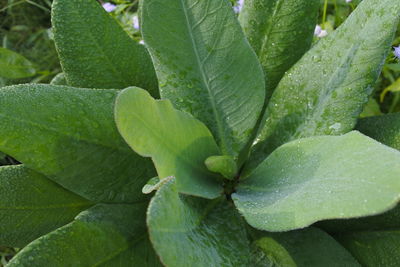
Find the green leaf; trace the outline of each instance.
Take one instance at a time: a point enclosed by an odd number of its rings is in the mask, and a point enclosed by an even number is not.
[[[306,138],[287,143],[276,150],[245,180],[238,186],[237,191],[232,197],[236,205],[249,223],[256,228],[269,231],[283,231],[305,227],[319,220],[339,218],[352,218],[378,214],[394,207],[400,199],[400,152],[383,145],[357,132],[352,132],[342,136],[326,136]]]
[[[52,11],[52,19],[54,38],[68,85],[89,88],[120,89],[135,85],[147,89],[155,97],[159,96],[157,80],[151,59],[144,46],[139,44],[128,35],[114,18],[105,11],[97,1],[91,0],[54,0]]]
[[[113,112],[115,99],[118,91],[109,89],[105,90],[81,89],[63,86],[43,85],[32,85],[8,86],[0,89],[0,143],[0,150],[22,162],[28,167],[45,175],[69,190],[95,202],[101,201],[108,202],[127,203],[140,201],[147,197],[140,192],[147,179],[156,175],[150,160],[141,157],[133,152],[119,134],[115,125]]]
[[[352,256],[349,252],[330,236],[324,232],[316,228],[311,228],[313,227],[302,230],[280,233],[268,233],[264,232],[260,233],[261,237],[255,243],[264,258],[266,257],[275,264],[272,266],[293,267],[319,267],[323,266],[336,267],[340,267],[361,266]]]
[[[162,262],[167,266],[181,267],[188,266],[250,266],[250,244],[247,238],[244,222],[234,208],[232,204],[220,198],[212,201],[178,194],[174,179],[164,184],[157,192],[151,201],[147,213],[147,222],[151,241]]]
[[[392,147],[396,149],[400,150],[400,113],[394,113],[390,114],[386,114],[381,116],[377,116],[364,118],[359,120],[357,124],[356,129],[368,136],[382,143]]]
[[[0,77],[11,79],[16,79],[30,77],[36,75],[36,70],[33,64],[27,59],[21,55],[17,53],[2,47],[0,47]]]
[[[66,80],[65,75],[64,73],[59,73],[51,80],[50,84],[55,85],[68,85]]]
[[[155,100],[144,90],[137,88],[127,88],[120,93],[117,99],[115,112],[116,124],[121,134],[129,145],[139,154],[146,157],[151,157],[155,165],[160,179],[172,176],[176,177],[177,182],[177,186],[180,192],[207,198],[217,198],[223,190],[218,183],[216,175],[208,171],[204,163],[205,159],[209,156],[219,154],[219,150],[210,132],[205,125],[188,114],[184,112],[174,109],[169,100]]]
[[[22,165],[17,166],[10,166],[0,167],[0,193],[1,197],[0,212],[0,245],[5,245],[15,247],[22,247],[37,238],[72,221],[77,214],[92,205],[90,202],[66,190],[48,179],[44,176],[26,168]]]
[[[20,267],[65,266],[131,266],[133,262],[138,266],[161,266],[148,241],[144,220],[147,203],[131,205],[115,205],[100,204],[82,213],[71,223],[59,229],[36,240],[20,251],[12,260],[8,266],[12,267],[16,266]]]
[[[341,26],[334,32],[321,40],[309,51],[302,58],[296,65],[287,72],[275,91],[267,108],[265,125],[257,140],[258,144],[254,149],[251,162],[255,166],[277,147],[291,140],[318,135],[338,135],[351,131],[354,127],[364,105],[368,101],[368,97],[372,90],[388,52],[399,21],[400,2],[391,0],[364,0]]]
[[[208,170],[209,170],[215,173],[219,173],[226,178],[231,180],[233,179],[236,174],[237,176],[238,169],[235,161],[233,157],[229,156],[210,156],[205,160],[205,164]]]
[[[368,267],[378,267],[376,266],[395,267],[400,266],[400,230],[386,230],[388,231],[360,232],[352,233],[337,237],[338,239],[353,255],[363,266]]]
[[[239,16],[239,20],[242,26],[246,36],[256,53],[263,67],[266,80],[267,91],[267,98],[269,99],[273,91],[286,71],[295,63],[299,60],[304,53],[311,47],[315,27],[317,19],[320,2],[315,0],[246,0]]]
[[[162,97],[170,99],[177,108],[189,112],[207,125],[215,137],[224,155],[237,156],[249,141],[263,106],[265,92],[264,79],[261,67],[254,52],[247,41],[232,9],[231,3],[226,0],[206,0],[202,1],[192,0],[147,0],[142,2],[141,13],[143,38],[152,56],[160,83],[160,92]]]

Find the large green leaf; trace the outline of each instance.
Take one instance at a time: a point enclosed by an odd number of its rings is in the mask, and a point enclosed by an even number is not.
[[[263,106],[265,93],[262,69],[255,54],[248,43],[232,10],[231,2],[225,0],[147,0],[142,2],[141,12],[143,37],[152,56],[160,83],[160,92],[162,97],[170,99],[177,108],[191,113],[210,128],[224,154],[237,156],[248,142]]]
[[[139,44],[128,35],[114,18],[105,11],[97,1],[93,0],[53,0],[52,19],[55,42],[68,85],[89,88],[107,88],[120,89],[135,85],[149,90],[154,97],[158,96],[158,84],[150,56],[144,46]]]
[[[66,190],[48,179],[42,175],[28,169],[21,165],[17,166],[10,166],[0,167],[0,245],[4,245],[16,247],[22,247],[37,238],[72,221],[77,214],[92,205],[90,202]]]
[[[353,255],[364,267],[376,267],[380,266],[389,267],[396,267],[400,266],[400,230],[395,230],[391,231],[362,232],[357,232],[348,234],[338,237],[338,239]]]
[[[313,38],[314,31],[317,19],[320,2],[316,0],[245,0],[243,9],[240,13],[239,20],[242,26],[246,36],[256,53],[263,67],[266,80],[267,92],[268,99],[286,71],[310,48]]]
[[[391,114],[386,114],[381,116],[377,116],[364,118],[359,120],[356,127],[359,131],[371,137],[380,142],[397,149],[400,150],[400,113],[393,113]]]
[[[167,266],[181,267],[192,266],[250,266],[250,244],[248,240],[245,228],[245,224],[231,203],[228,202],[221,198],[212,201],[189,196],[179,195],[175,184],[175,180],[173,179],[163,185],[157,192],[151,201],[148,209],[147,222],[151,241],[162,262]]]
[[[259,258],[265,257],[273,262],[273,266],[280,267],[320,267],[324,266],[335,267],[340,267],[361,266],[352,256],[349,252],[330,236],[324,232],[316,228],[306,228],[308,229],[281,233],[270,233],[262,232],[260,238],[254,242],[260,253]]]
[[[275,91],[267,108],[265,125],[260,135],[257,139],[257,145],[251,161],[255,166],[277,147],[293,139],[318,135],[336,135],[348,132],[353,129],[364,104],[368,101],[368,96],[371,92],[388,52],[399,21],[400,7],[400,1],[386,0],[364,0],[342,25],[334,32],[321,40],[292,68],[287,72]]]
[[[148,241],[147,232],[145,226],[145,210],[147,203],[131,205],[120,205],[116,204],[112,205],[100,204],[82,213],[71,223],[57,230],[38,239],[31,243],[15,256],[8,266],[29,267],[58,266],[56,267],[69,266],[100,266],[104,267],[108,266],[123,267],[135,265],[146,267],[161,266],[157,258]]]
[[[150,160],[141,157],[132,151],[119,134],[115,125],[113,113],[114,102],[118,91],[109,89],[105,90],[81,89],[63,86],[43,85],[17,85],[0,89],[0,143],[0,150],[22,162],[28,167],[39,172],[68,189],[92,201],[116,202],[120,203],[135,202],[144,198],[141,189],[148,179],[155,176],[155,171]]]
[[[210,156],[219,154],[219,150],[210,132],[205,125],[185,112],[179,111],[174,108],[169,100],[155,100],[144,90],[137,88],[127,88],[118,96],[116,104],[115,114],[117,126],[121,134],[132,148],[141,155],[147,157],[151,156],[161,180],[172,175],[177,178],[177,186],[180,192],[207,198],[216,198],[222,193],[222,189],[217,180],[216,176],[207,170],[204,161]]]
[[[0,47],[0,77],[11,79],[16,79],[30,77],[36,74],[36,70],[33,64],[27,59],[21,55],[17,53],[2,47]]]
[[[305,227],[314,222],[325,219],[361,217],[381,213],[395,206],[400,199],[400,152],[379,143],[357,132],[352,132],[342,136],[330,136],[312,137],[298,140],[285,144],[272,153],[251,175],[238,186],[237,193],[233,194],[234,201],[238,208],[252,226],[266,231],[281,231]]]

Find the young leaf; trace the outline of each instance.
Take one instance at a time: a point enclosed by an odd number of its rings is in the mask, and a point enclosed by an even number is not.
[[[71,266],[129,266],[133,263],[138,266],[148,267],[161,266],[154,252],[149,244],[144,222],[146,203],[131,205],[115,205],[100,204],[82,213],[71,223],[59,229],[36,240],[20,251],[7,266],[14,267]]]
[[[383,145],[357,132],[352,132],[342,136],[326,136],[306,138],[287,143],[276,150],[245,180],[238,186],[237,191],[232,197],[238,208],[250,224],[258,229],[270,231],[282,231],[301,228],[305,227],[317,221],[326,219],[359,217],[378,214],[383,212],[395,206],[400,199],[400,152]]]
[[[313,227],[302,230],[280,233],[268,233],[264,232],[260,233],[261,237],[255,241],[255,244],[258,249],[263,255],[271,260],[275,264],[272,266],[297,267],[319,267],[323,266],[336,267],[348,267],[355,266],[359,267],[360,265],[345,248],[340,245],[336,240],[324,232],[316,228]]]
[[[183,267],[190,266],[250,266],[250,244],[247,238],[244,222],[231,204],[221,198],[211,201],[195,197],[179,195],[174,178],[163,185],[157,192],[150,203],[147,214],[147,222],[151,241],[162,262],[167,266]]]
[[[386,114],[381,116],[377,116],[364,118],[359,120],[357,124],[356,129],[368,136],[376,140],[394,148],[400,150],[400,113],[393,113],[391,114]]]
[[[117,99],[115,112],[116,124],[121,134],[129,145],[139,154],[146,157],[152,157],[160,179],[164,179],[170,176],[176,177],[178,190],[183,193],[208,198],[217,198],[222,192],[222,188],[219,184],[215,175],[208,171],[204,163],[205,159],[210,156],[219,154],[219,150],[210,132],[205,125],[188,114],[174,109],[169,100],[155,100],[144,90],[137,88],[127,88],[120,93]]]
[[[141,12],[142,24],[142,34],[152,56],[160,83],[160,92],[162,97],[170,99],[178,109],[189,112],[207,125],[215,137],[223,153],[227,155],[237,156],[248,142],[261,111],[264,101],[265,90],[263,72],[254,52],[247,41],[233,12],[231,4],[226,0],[206,0],[202,1],[194,0],[147,0],[142,2]]]
[[[386,57],[399,21],[400,1],[386,0],[364,0],[342,25],[334,32],[321,40],[292,68],[287,72],[275,91],[267,108],[265,126],[257,139],[258,143],[252,156],[251,164],[255,166],[277,147],[291,140],[299,138],[320,135],[336,135],[348,132],[353,129],[364,104],[366,103]]]
[[[78,87],[91,88],[120,89],[135,85],[147,89],[153,96],[158,97],[158,84],[151,59],[144,46],[139,44],[128,35],[113,17],[106,13],[98,2],[93,0],[54,0],[52,10],[52,19],[54,38],[68,85]]]
[[[369,267],[383,266],[392,267],[400,266],[400,230],[385,230],[387,231],[363,232],[359,232],[351,233],[337,237],[337,238],[353,255],[362,265],[362,266]]]
[[[284,74],[310,47],[312,42],[319,9],[321,1],[313,0],[246,0],[239,16],[239,20],[247,38],[258,56],[263,68],[266,77],[267,97],[269,99],[273,91]]]
[[[30,168],[45,175],[50,179],[60,184],[67,189],[95,202],[127,203],[140,201],[146,198],[140,191],[148,178],[156,175],[151,161],[143,158],[133,152],[119,134],[115,125],[113,113],[114,103],[118,90],[104,90],[82,89],[62,86],[44,85],[31,85],[7,86],[0,90],[0,145],[0,150],[12,156]]]
[[[208,169],[209,170],[216,173],[219,173],[226,178],[232,180],[237,173],[238,172],[237,165],[233,157],[229,156],[210,156],[205,160],[205,164]]]
[[[2,47],[0,47],[0,77],[11,79],[16,79],[30,77],[36,74],[36,70],[33,64],[27,59],[21,55],[17,53]]]
[[[77,214],[92,205],[90,202],[66,190],[40,174],[28,169],[22,165],[17,166],[8,166],[0,167],[0,193],[1,197],[0,212],[0,244],[15,247],[22,247],[35,239],[72,221]]]

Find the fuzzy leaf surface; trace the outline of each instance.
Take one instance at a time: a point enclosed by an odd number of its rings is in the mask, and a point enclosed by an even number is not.
[[[122,267],[129,266],[133,263],[138,266],[150,267],[157,266],[161,266],[148,240],[147,232],[145,226],[145,211],[147,204],[146,202],[141,204],[128,205],[112,204],[99,204],[86,211],[82,212],[73,222],[46,235],[32,242],[18,253],[11,261],[8,266],[12,267],[16,266],[20,267],[65,266],[99,266],[104,267],[109,266]]]
[[[86,209],[92,205],[89,201],[78,196],[73,193],[66,190],[40,174],[28,169],[22,165],[16,166],[6,166],[0,167],[0,193],[1,197],[0,210],[0,245],[16,247],[22,247],[35,239],[64,225],[72,221],[77,214]]]
[[[320,2],[316,0],[246,0],[239,16],[239,20],[246,36],[256,53],[262,65],[264,71],[266,82],[266,89],[267,99],[271,96],[273,91],[286,71],[295,63],[299,60],[304,53],[310,48],[313,38],[314,31],[317,19]]]
[[[31,85],[6,86],[0,89],[0,144],[0,150],[22,162],[28,167],[45,175],[65,188],[82,196],[92,201],[127,203],[140,201],[146,198],[140,191],[150,177],[155,177],[155,172],[151,161],[143,158],[133,152],[119,134],[115,125],[113,111],[117,90],[82,89],[63,86],[45,85]]]
[[[262,230],[271,231],[282,231],[303,228],[319,220],[341,218],[352,218],[378,214],[393,208],[400,199],[400,152],[396,150],[383,145],[355,131],[342,136],[330,136],[312,137],[293,141],[282,146],[275,151],[246,179],[238,186],[237,191],[232,197],[236,205],[251,226]]]
[[[321,40],[301,58],[299,62],[285,74],[274,93],[267,107],[265,124],[257,139],[257,143],[250,161],[254,167],[276,148],[290,140],[319,135],[338,135],[349,132],[353,129],[365,103],[366,103],[380,72],[392,42],[400,17],[400,1],[386,0],[364,0],[340,27],[334,32]]]
[[[176,177],[178,190],[183,193],[208,198],[217,198],[222,192],[222,188],[218,183],[216,175],[208,171],[204,163],[209,156],[219,154],[219,150],[210,132],[204,124],[193,117],[189,114],[175,109],[169,100],[154,100],[145,90],[138,88],[127,88],[119,94],[116,104],[115,114],[117,127],[128,144],[139,154],[145,157],[151,157],[161,180],[171,176]]]
[[[139,86],[148,90],[153,96],[158,97],[158,84],[155,72],[150,56],[145,47],[134,41],[115,19],[108,14],[97,1],[89,0],[54,0],[52,10],[52,22],[55,42],[68,85],[77,87],[88,88],[120,89],[132,86]]]
[[[142,2],[141,10],[142,26],[142,34],[152,56],[160,83],[160,91],[162,98],[168,98],[179,109],[190,113],[207,125],[215,137],[220,148],[225,155],[237,156],[248,142],[263,106],[265,93],[264,79],[261,66],[243,33],[234,13],[230,2],[226,0],[206,0],[202,1],[194,0],[147,0]]]
[[[27,59],[21,55],[6,48],[0,47],[0,77],[11,79],[16,79],[30,77],[36,74],[36,70],[33,64]]]
[[[157,192],[150,203],[147,214],[147,222],[151,241],[162,262],[167,266],[183,267],[188,266],[250,266],[250,244],[247,238],[244,222],[233,206],[233,205],[222,199],[213,200],[213,201],[178,194],[174,178],[163,185]]]

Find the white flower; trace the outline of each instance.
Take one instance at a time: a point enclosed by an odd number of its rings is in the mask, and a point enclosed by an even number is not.
[[[140,26],[139,24],[139,20],[137,15],[134,15],[132,19],[133,27],[137,30],[139,30]]]
[[[314,30],[314,35],[320,38],[324,37],[328,35],[328,33],[325,29],[324,31],[320,25],[316,25],[315,32]]]
[[[102,4],[103,7],[107,12],[111,12],[115,10],[116,9],[116,5],[112,4],[107,2],[107,3]]]

